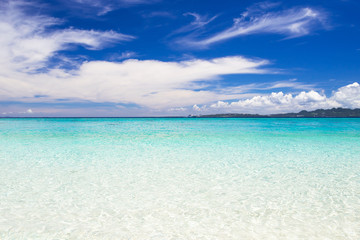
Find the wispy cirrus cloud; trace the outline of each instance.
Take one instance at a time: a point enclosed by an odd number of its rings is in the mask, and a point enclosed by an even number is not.
[[[116,54],[112,54],[109,58],[110,61],[118,61],[126,59],[134,58],[138,55],[137,54],[136,52],[129,51],[125,51],[120,54],[114,53]]]
[[[177,43],[187,47],[196,47],[205,48],[213,44],[241,36],[256,34],[262,34],[266,33],[271,34],[278,34],[283,35],[287,38],[294,38],[310,34],[312,30],[319,26],[324,26],[326,17],[324,13],[318,10],[309,7],[301,8],[296,7],[291,9],[279,11],[270,11],[268,10],[278,5],[267,4],[267,5],[255,9],[251,8],[241,14],[241,17],[235,18],[232,26],[224,30],[211,35],[205,38],[201,38],[201,36],[197,36],[191,35],[183,37],[177,40]]]
[[[190,24],[181,28],[176,31],[177,33],[190,31],[198,29],[203,27],[208,24],[214,20],[218,17],[217,15],[210,17],[206,15],[201,15],[197,13],[187,12],[189,13],[185,13],[184,16],[192,16],[194,19]]]
[[[243,84],[239,86],[223,87],[222,87],[216,90],[220,93],[227,94],[238,94],[251,93],[261,91],[266,91],[276,89],[281,89],[302,90],[313,90],[317,87],[313,84],[305,84],[297,81],[297,79],[290,79],[285,81],[280,81],[260,83]]]
[[[200,30],[206,26],[208,24],[214,20],[218,17],[217,15],[210,17],[206,15],[201,15],[197,13],[191,12],[186,12],[188,13],[184,13],[183,16],[189,16],[193,18],[193,21],[192,21],[188,24],[182,27],[177,29],[168,35],[168,37],[179,34],[188,32]]]
[[[132,7],[134,6],[147,4],[151,4],[161,1],[159,0],[66,0],[68,4],[69,7],[74,8],[80,9],[83,11],[89,10],[90,11],[95,11],[97,16],[101,16],[106,14],[117,9],[124,8]]]
[[[275,8],[280,6],[281,4],[281,2],[264,1],[262,2],[255,3],[246,8],[246,9],[247,10],[240,15],[245,16],[257,14],[263,14],[270,10],[271,9],[275,9]]]
[[[4,69],[14,68],[24,71],[32,71],[43,67],[45,63],[59,51],[67,49],[72,46],[79,45],[91,50],[96,50],[101,49],[110,44],[133,40],[136,37],[129,35],[120,33],[113,31],[106,31],[86,30],[70,28],[64,29],[54,28],[62,25],[62,20],[44,15],[31,15],[25,14],[24,8],[28,7],[22,1],[9,1],[0,7],[0,33],[1,37],[0,42],[1,47],[0,52],[0,62]]]

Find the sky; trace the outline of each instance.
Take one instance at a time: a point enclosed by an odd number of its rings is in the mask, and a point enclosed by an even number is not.
[[[100,117],[181,116],[220,113],[257,113],[261,114],[293,112],[337,107],[360,109],[360,0],[308,0],[298,1],[196,0],[54,0],[50,1],[32,0],[0,0],[0,117]]]

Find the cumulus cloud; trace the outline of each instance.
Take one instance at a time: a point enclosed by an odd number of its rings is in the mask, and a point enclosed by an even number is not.
[[[317,10],[310,8],[294,8],[282,11],[263,12],[269,8],[269,4],[257,11],[252,9],[242,13],[240,18],[235,18],[232,26],[222,31],[205,38],[194,38],[193,35],[182,38],[177,41],[178,43],[186,46],[201,47],[205,47],[218,42],[241,36],[254,34],[267,33],[280,34],[285,36],[288,38],[293,38],[308,35],[312,29],[321,24],[324,25],[325,17],[323,13]]]
[[[360,106],[360,85],[356,82],[354,83],[340,88],[333,94],[332,99],[333,100],[337,102],[343,106],[351,108],[359,108]]]
[[[219,101],[208,106],[204,105],[200,107],[194,105],[193,110],[205,113],[227,112],[248,113],[263,113],[261,114],[278,113],[295,112],[303,110],[313,110],[321,108],[326,109],[335,107],[354,108],[360,108],[360,86],[356,81],[355,83],[344,86],[335,91],[328,98],[325,94],[313,90],[307,91],[303,91],[296,95],[290,94],[285,94],[282,92],[276,92],[266,95],[260,95],[249,98],[231,102]]]

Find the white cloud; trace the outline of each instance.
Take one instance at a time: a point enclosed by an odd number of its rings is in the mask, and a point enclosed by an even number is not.
[[[248,7],[244,13],[241,15],[245,16],[252,15],[256,13],[265,13],[263,12],[277,7],[281,5],[281,2],[275,2],[265,1],[263,2],[259,2],[252,5]]]
[[[117,61],[125,59],[133,58],[137,56],[137,53],[135,52],[130,51],[127,51],[123,52],[120,54],[116,54],[118,53],[113,54],[110,56],[110,60],[115,61]]]
[[[124,8],[134,6],[141,4],[150,4],[160,1],[158,0],[69,0],[69,6],[71,7],[75,7],[71,5],[75,4],[73,3],[79,4],[84,8],[89,8],[89,7],[93,8],[97,10],[97,15],[99,16],[107,14],[107,13],[120,8]]]
[[[6,115],[10,116],[16,114],[14,115],[18,115],[21,114],[19,115],[28,114],[33,114],[33,113],[32,109],[27,109],[26,111],[12,112],[13,111],[7,112],[2,112],[2,115]]]
[[[208,17],[207,15],[201,15],[197,13],[192,12],[188,12],[183,14],[185,16],[191,16],[193,19],[193,21],[186,25],[177,29],[169,34],[167,37],[169,37],[183,33],[188,32],[195,31],[193,32],[199,31],[203,28],[208,24],[214,20],[218,17],[217,15],[212,17]]]
[[[79,67],[68,71],[59,68],[55,68],[40,72],[36,70],[47,65],[47,61],[61,50],[65,49],[73,44],[81,45],[92,50],[101,48],[114,41],[127,41],[133,37],[111,31],[103,32],[90,30],[68,29],[48,30],[52,27],[57,26],[62,22],[57,19],[41,15],[33,16],[26,16],[19,10],[19,6],[14,6],[10,4],[0,9],[0,65],[0,101],[15,101],[28,103],[45,102],[56,103],[61,99],[67,99],[71,101],[87,101],[101,103],[116,103],[137,105],[141,108],[178,112],[184,112],[188,110],[205,112],[253,112],[266,113],[295,111],[305,109],[309,110],[319,108],[342,107],[360,107],[360,85],[356,83],[340,88],[329,97],[320,92],[312,90],[294,95],[281,92],[264,95],[253,96],[252,90],[285,88],[309,90],[314,86],[299,83],[295,80],[275,82],[271,84],[253,84],[222,88],[214,88],[205,90],[204,86],[210,86],[215,81],[221,80],[222,75],[233,74],[260,74],[273,72],[263,67],[269,64],[268,60],[251,59],[240,56],[233,56],[210,59],[197,59],[167,62],[163,61],[129,59],[121,62],[93,61],[79,63]],[[133,57],[133,52],[125,52],[123,57]],[[228,102],[233,99],[242,99],[238,101]],[[25,113],[33,113],[30,108]],[[214,100],[219,102],[210,105]],[[261,20],[251,20],[257,22]]]
[[[207,60],[198,59],[178,62],[165,62],[153,60],[140,60],[132,59],[117,63],[113,62],[98,61],[86,62],[76,71],[68,72],[58,69],[53,70],[48,73],[29,74],[25,73],[18,73],[14,76],[0,76],[0,92],[1,100],[34,101],[39,101],[36,95],[47,95],[39,99],[42,101],[60,99],[83,100],[97,102],[132,103],[152,108],[180,107],[191,105],[195,103],[206,103],[218,99],[232,99],[241,95],[221,94],[212,91],[198,90],[203,86],[196,81],[210,81],[218,80],[221,75],[250,73],[257,74],[267,72],[261,67],[269,63],[268,61],[247,59],[240,56],[234,56]]]
[[[193,110],[198,112],[204,110],[206,110],[206,105],[205,105],[201,108],[196,104],[194,104],[192,108]]]
[[[258,12],[253,10],[242,13],[241,18],[235,18],[233,26],[230,27],[209,37],[201,39],[190,37],[189,36],[178,40],[178,43],[186,46],[201,47],[206,47],[212,44],[240,36],[253,34],[268,33],[281,34],[291,38],[303,36],[308,34],[311,32],[312,28],[319,24],[323,24],[325,17],[323,13],[311,8],[293,8],[285,11],[271,12],[265,13],[262,11]],[[264,8],[261,10],[265,10],[268,8]]]
[[[176,31],[179,32],[183,32],[190,31],[196,29],[201,28],[208,24],[217,18],[217,15],[212,17],[209,17],[205,15],[201,15],[197,13],[189,12],[187,13],[185,13],[184,16],[192,16],[194,19],[190,24]]]
[[[355,83],[342,87],[332,93],[331,97],[327,97],[325,94],[312,90],[307,92],[303,91],[296,95],[290,94],[285,94],[282,92],[276,92],[266,95],[260,95],[249,98],[231,102],[219,101],[208,106],[204,105],[193,109],[199,112],[199,109],[208,113],[227,112],[250,113],[261,113],[265,114],[270,113],[278,113],[295,112],[303,110],[313,110],[321,108],[326,109],[335,107],[354,108],[360,108],[360,86],[356,81]]]
[[[51,30],[51,28],[56,26],[61,25],[62,21],[58,19],[42,15],[31,16],[24,14],[23,10],[24,4],[16,1],[10,1],[0,7],[0,63],[3,68],[11,69],[9,68],[25,71],[32,71],[44,67],[44,63],[57,52],[68,48],[72,45],[81,45],[86,48],[92,50],[100,49],[111,43],[125,41],[129,41],[135,37],[111,31],[107,31],[83,30],[70,28],[64,29]]]
[[[183,112],[188,110],[184,107],[178,107],[176,108],[171,108],[170,107],[169,112]]]
[[[71,29],[60,29],[54,30],[48,29],[61,23],[58,19],[40,15],[34,16],[25,15],[21,10],[21,6],[11,3],[1,8],[0,23],[0,65],[0,101],[41,102],[56,102],[60,99],[67,99],[71,101],[88,101],[95,102],[128,103],[154,109],[176,108],[193,105],[195,103],[203,104],[216,100],[234,99],[241,94],[221,93],[209,90],[201,90],[204,86],[204,82],[210,83],[215,80],[220,80],[222,75],[231,74],[257,74],[269,72],[261,67],[270,63],[266,60],[250,59],[239,56],[224,57],[206,60],[198,59],[168,62],[153,60],[142,60],[130,59],[122,62],[92,61],[79,63],[78,68],[67,71],[60,68],[48,68],[48,60],[71,44],[79,44],[91,50],[101,48],[108,43],[114,41],[125,41],[133,37],[109,31],[105,32]],[[123,57],[130,57],[134,53],[128,52]],[[38,71],[41,67],[46,67],[46,71]]]
[[[343,106],[351,108],[359,108],[360,106],[360,87],[359,83],[355,82],[355,83],[339,88],[333,95],[331,99],[339,103]]]
[[[297,79],[288,79],[290,80],[282,81],[278,81],[267,83],[258,83],[244,84],[239,86],[223,87],[222,87],[216,90],[219,92],[225,94],[243,94],[260,90],[283,89],[285,88],[303,90],[312,90],[316,87],[315,86],[314,84],[305,84],[297,81]],[[249,96],[252,95],[257,95],[255,94],[248,94]]]

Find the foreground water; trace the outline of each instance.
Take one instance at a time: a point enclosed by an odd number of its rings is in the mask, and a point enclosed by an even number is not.
[[[360,119],[0,119],[0,239],[128,239],[132,240],[249,239],[360,239]]]

